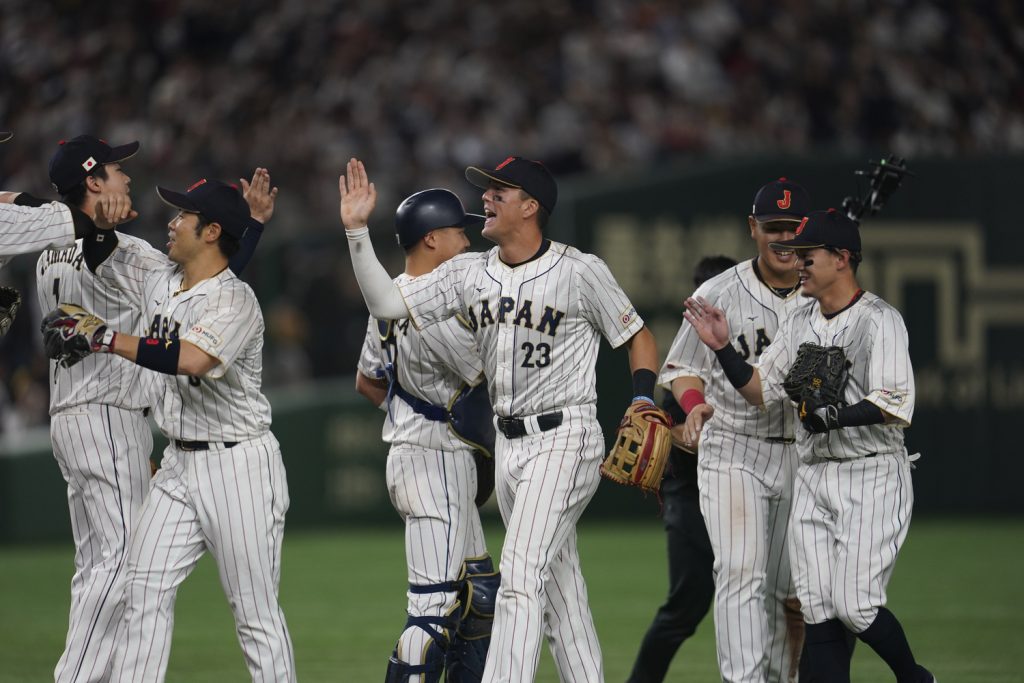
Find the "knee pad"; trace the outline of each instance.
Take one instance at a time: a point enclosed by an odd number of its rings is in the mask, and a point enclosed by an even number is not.
[[[421,676],[420,680],[424,683],[440,683],[445,667],[446,657],[461,614],[460,603],[456,602],[445,616],[408,616],[405,627],[389,660],[384,683],[408,683],[413,676]],[[450,592],[452,584],[438,584],[431,586],[410,586],[411,591],[420,593],[433,592]]]
[[[486,555],[476,558],[469,558],[464,562],[460,578],[462,584],[459,595],[460,617],[446,660],[447,683],[477,683],[481,681],[493,624],[495,602],[500,582],[500,574],[495,570],[490,556]]]

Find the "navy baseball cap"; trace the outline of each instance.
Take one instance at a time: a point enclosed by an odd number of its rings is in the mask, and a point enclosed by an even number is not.
[[[494,170],[485,170],[475,167],[468,167],[465,172],[466,179],[477,188],[486,189],[495,184],[514,188],[521,189],[538,201],[549,214],[553,212],[557,201],[557,184],[552,174],[542,163],[515,156],[510,156],[496,166]]]
[[[6,142],[13,137],[13,133],[10,132],[0,131],[0,143]]]
[[[808,214],[796,229],[794,238],[784,241],[770,243],[770,247],[776,250],[786,250],[820,248],[844,249],[856,254],[861,251],[861,242],[858,225],[844,213],[831,208],[826,211],[815,211]]]
[[[184,212],[201,214],[210,221],[219,223],[225,232],[239,239],[244,235],[250,223],[250,208],[236,186],[214,180],[201,179],[189,187],[184,194],[161,187],[157,187],[157,192],[163,202]]]
[[[756,194],[752,210],[752,216],[759,221],[787,220],[797,222],[801,221],[810,211],[810,197],[808,192],[799,184],[782,177],[763,186]]]
[[[407,248],[415,244],[428,233],[436,229],[454,227],[462,228],[481,227],[485,219],[482,215],[466,213],[461,201],[454,193],[444,189],[434,188],[415,193],[404,200],[396,211],[395,220],[396,236],[399,244]]]
[[[65,194],[84,180],[96,167],[111,163],[118,163],[128,159],[136,154],[140,146],[137,141],[114,147],[110,146],[106,141],[90,135],[81,135],[70,140],[60,141],[58,150],[50,160],[49,175],[52,185],[59,194]]]

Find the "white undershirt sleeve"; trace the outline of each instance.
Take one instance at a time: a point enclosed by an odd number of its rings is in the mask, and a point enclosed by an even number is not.
[[[370,314],[378,319],[395,319],[408,318],[410,315],[400,291],[376,257],[367,227],[354,230],[346,230],[354,272]]]

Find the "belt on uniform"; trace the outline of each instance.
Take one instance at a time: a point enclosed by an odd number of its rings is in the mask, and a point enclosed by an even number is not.
[[[528,435],[527,422],[524,418],[501,417],[497,417],[497,428],[503,433],[506,438],[511,439],[519,438]],[[561,411],[557,411],[550,413],[536,416],[537,426],[541,432],[553,429],[561,425],[563,420],[563,416]]]
[[[769,443],[794,444],[796,439],[792,437],[765,437],[763,440]]]
[[[240,443],[235,441],[217,442],[195,441],[188,441],[175,439],[174,443],[178,449],[185,451],[202,451],[220,447],[231,448]]]

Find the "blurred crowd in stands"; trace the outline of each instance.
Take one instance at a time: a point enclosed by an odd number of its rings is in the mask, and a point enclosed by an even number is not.
[[[199,177],[237,178],[259,165],[268,167],[281,192],[277,215],[248,274],[263,302],[268,329],[265,379],[268,386],[352,372],[365,326],[365,311],[338,237],[336,177],[350,155],[364,158],[381,193],[377,220],[386,226],[403,195],[430,186],[451,186],[473,208],[479,195],[460,178],[465,165],[493,165],[511,153],[545,160],[558,175],[633,172],[688,159],[755,154],[841,153],[880,148],[907,157],[1024,153],[1024,8],[1013,0],[927,2],[922,0],[521,0],[500,4],[450,0],[247,0],[243,3],[173,0],[108,3],[2,0],[0,19],[0,128],[15,131],[16,138],[0,148],[0,187],[47,194],[46,164],[59,139],[90,131],[115,143],[139,139],[143,151],[126,164],[141,217],[131,229],[162,246],[168,212],[155,200],[154,183],[183,187]],[[0,344],[0,432],[46,422],[46,365],[39,353],[32,259],[22,257],[0,274],[0,282],[16,283],[27,297],[21,322]],[[393,272],[400,268],[400,254],[391,253]]]

